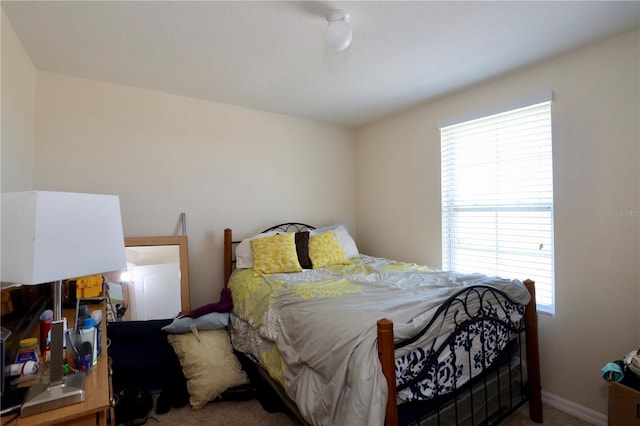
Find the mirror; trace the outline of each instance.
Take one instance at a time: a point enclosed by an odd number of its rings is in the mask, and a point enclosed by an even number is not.
[[[110,275],[107,279],[110,303],[113,311],[110,319],[117,321],[162,319],[173,318],[180,312],[186,313],[190,311],[190,299],[188,261],[188,241],[186,236],[169,236],[165,237],[125,237],[127,269]]]

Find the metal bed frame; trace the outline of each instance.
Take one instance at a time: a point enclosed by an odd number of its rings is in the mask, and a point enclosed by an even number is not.
[[[467,302],[471,296],[479,298],[481,308],[492,299],[504,298],[510,300],[506,294],[492,287],[483,285],[467,287],[454,294],[439,308],[434,316],[421,332],[406,341],[394,342],[392,321],[384,318],[377,321],[378,339],[378,353],[382,370],[388,385],[388,396],[385,415],[385,426],[408,425],[476,425],[496,425],[528,401],[530,419],[538,423],[543,423],[541,394],[535,286],[533,281],[527,279],[524,283],[531,296],[531,300],[525,308],[524,316],[520,320],[514,321],[499,315],[497,310],[480,309],[475,312],[469,310]],[[488,365],[483,362],[481,374],[467,378],[465,384],[458,386],[458,380],[454,379],[453,390],[444,394],[439,394],[430,400],[424,401],[398,403],[397,392],[419,382],[429,373],[436,377],[436,390],[438,386],[438,378],[445,369],[455,368],[458,363],[454,350],[457,341],[469,341],[470,327],[482,326],[481,340],[496,338],[484,331],[498,327],[509,330],[513,337],[505,350]],[[395,350],[414,342],[434,327],[441,327],[444,317],[452,318],[456,329],[442,342],[433,341],[429,350],[429,358],[411,380],[396,388]],[[233,241],[231,228],[224,231],[224,280],[226,288],[234,268],[233,246],[241,241]],[[270,378],[258,365],[258,372],[276,391],[286,405],[305,423],[299,414],[294,402],[289,399],[281,386]],[[316,228],[300,222],[287,222],[269,228],[263,231],[299,232],[312,230]],[[437,358],[448,348],[454,354],[449,364]],[[486,359],[493,354],[485,353],[484,343],[481,358]]]

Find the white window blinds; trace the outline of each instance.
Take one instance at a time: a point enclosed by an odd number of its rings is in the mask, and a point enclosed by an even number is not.
[[[509,278],[535,280],[538,309],[554,313],[554,264],[551,102],[549,101],[441,128],[442,157],[443,269],[465,272],[477,272]]]

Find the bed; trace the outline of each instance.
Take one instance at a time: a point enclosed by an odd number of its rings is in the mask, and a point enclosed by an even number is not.
[[[534,282],[434,270],[429,267],[367,256],[358,252],[346,226],[340,225],[319,229],[301,223],[291,222],[274,226],[250,238],[235,241],[231,229],[225,229],[224,243],[225,285],[230,287],[234,303],[230,329],[234,349],[254,363],[257,370],[304,424],[349,425],[404,425],[497,424],[528,401],[530,417],[534,422],[542,423],[542,414]],[[247,253],[253,253],[255,259],[247,259]],[[298,262],[286,263],[296,256]],[[276,266],[269,261],[279,258]]]

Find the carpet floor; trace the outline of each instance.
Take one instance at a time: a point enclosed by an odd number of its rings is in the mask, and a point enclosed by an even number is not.
[[[160,425],[197,426],[240,426],[253,425],[276,426],[300,426],[299,422],[291,415],[284,413],[269,413],[263,409],[256,399],[238,402],[230,401],[211,402],[199,410],[193,410],[189,407],[173,408],[166,414],[158,415],[152,412],[146,424],[149,426]],[[559,426],[587,426],[591,424],[544,404],[543,409],[544,425]],[[528,405],[525,405],[501,424],[507,426],[529,426],[538,425],[528,419]]]

